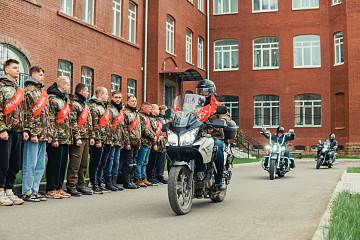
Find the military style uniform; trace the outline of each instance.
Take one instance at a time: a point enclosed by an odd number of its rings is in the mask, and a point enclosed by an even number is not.
[[[7,132],[9,136],[8,140],[0,140],[0,151],[1,155],[0,162],[0,188],[12,189],[15,181],[16,175],[20,171],[22,137],[25,104],[24,97],[24,93],[16,81],[13,81],[5,75],[0,77],[0,132]]]
[[[150,151],[149,160],[149,162],[147,166],[147,174],[150,182],[154,182],[155,184],[154,180],[156,179],[156,169],[159,163],[160,151],[160,149],[154,150],[153,147]],[[157,117],[152,114],[150,114],[150,128],[156,138],[156,142],[152,145],[156,145],[158,147],[163,147],[161,144],[161,134],[161,124]]]
[[[66,186],[68,191],[75,188],[81,190],[85,188],[85,176],[87,169],[88,164],[89,146],[89,139],[94,139],[94,133],[92,124],[92,120],[89,108],[86,104],[86,98],[78,93],[69,96],[70,98],[70,126],[72,133],[72,144],[69,148],[69,157],[70,159],[68,167],[67,176],[67,181]],[[79,139],[82,142],[80,146],[77,146],[76,143]]]
[[[49,114],[48,95],[43,89],[43,85],[30,76],[25,82],[26,89],[25,90],[25,97],[26,105],[25,116],[24,131],[28,132],[29,136],[28,140],[24,142],[22,175],[22,194],[38,193],[40,183],[45,167],[45,161],[46,145],[47,141],[51,140],[50,123],[48,116]],[[38,138],[38,142],[32,142],[30,137],[36,137]],[[27,191],[31,190],[31,192]]]
[[[166,133],[160,131],[160,134],[158,135],[157,142],[158,151],[157,158],[156,175],[156,179],[161,182],[166,183],[167,183],[163,176],[166,163],[166,144],[167,142]],[[159,114],[157,117],[157,121],[158,119],[161,125],[161,127],[166,124],[165,116]]]
[[[50,144],[47,145],[48,162],[46,168],[46,177],[47,185],[46,187],[47,191],[59,190],[62,189],[63,184],[67,165],[69,145],[71,132],[70,128],[68,99],[65,94],[61,92],[58,88],[57,83],[55,83],[49,87],[47,91],[49,95],[48,100],[50,108],[49,109],[49,117],[51,129],[52,137],[52,142],[58,142],[60,146],[55,147]]]

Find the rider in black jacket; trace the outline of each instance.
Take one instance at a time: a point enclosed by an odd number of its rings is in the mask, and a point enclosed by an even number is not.
[[[330,144],[331,158],[333,164],[335,160],[335,152],[338,146],[338,142],[335,139],[335,133],[334,135],[333,133],[329,135],[330,140]]]

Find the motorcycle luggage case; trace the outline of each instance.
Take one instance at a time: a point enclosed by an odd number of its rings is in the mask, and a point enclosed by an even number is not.
[[[229,124],[228,124],[226,128],[224,128],[224,136],[226,140],[233,139],[236,137],[237,133],[238,126],[236,124],[232,119]]]

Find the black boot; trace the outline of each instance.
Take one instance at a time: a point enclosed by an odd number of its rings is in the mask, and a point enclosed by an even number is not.
[[[134,180],[134,173],[131,173],[130,176],[130,180],[131,184],[137,188],[140,188],[140,186],[136,185],[134,182],[135,178]]]
[[[130,175],[123,175],[124,177],[124,182],[123,187],[126,189],[137,189],[137,187],[133,184],[130,183],[133,181],[130,181]]]
[[[112,176],[112,185],[120,191],[124,190],[124,188],[118,186],[116,182],[117,182],[117,176]]]
[[[105,188],[112,191],[118,191],[118,190],[117,188],[113,186],[112,181],[112,177],[110,176],[105,176]]]

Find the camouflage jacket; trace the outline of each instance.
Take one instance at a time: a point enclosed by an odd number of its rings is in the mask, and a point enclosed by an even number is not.
[[[165,119],[158,116],[155,116],[151,114],[150,117],[151,128],[152,130],[155,134],[157,138],[156,144],[159,152],[165,151],[166,137],[165,139],[164,134],[161,130],[162,125],[166,124],[165,123]],[[156,132],[159,126],[160,123],[160,131],[159,135],[156,135]]]
[[[19,86],[17,82],[10,79],[6,75],[0,76],[0,132],[7,131],[23,132],[24,113],[25,107],[25,96],[21,103],[11,112],[4,116],[3,111],[6,105],[12,98],[18,90]]]
[[[94,138],[94,132],[92,126],[92,120],[90,112],[90,109],[88,112],[87,118],[83,124],[79,127],[78,125],[80,117],[84,110],[85,105],[86,105],[85,101],[85,97],[82,96],[75,93],[69,96],[70,100],[70,126],[72,133],[73,141],[74,145],[76,141],[82,138]]]
[[[30,137],[37,136],[39,141],[46,141],[51,140],[50,124],[49,115],[49,106],[48,101],[42,111],[33,118],[33,112],[32,110],[36,101],[40,98],[43,90],[43,86],[40,82],[39,84],[34,78],[30,77],[25,81],[25,102],[26,100],[24,130],[24,131],[28,132]]]
[[[154,131],[151,126],[152,125],[151,122],[150,117],[146,112],[141,109],[140,108],[139,112],[141,127],[141,146],[144,147],[151,148],[154,144],[153,140],[156,136]]]
[[[132,146],[136,146],[140,147],[141,145],[141,127],[140,120],[136,125],[130,132],[130,129],[131,125],[134,121],[139,115],[136,109],[135,108],[131,108],[128,106],[126,106],[123,111],[124,115],[124,130],[125,134],[123,136],[124,142],[124,146],[130,145]]]
[[[59,112],[67,105],[69,101],[65,94],[61,92],[58,88],[56,82],[47,89],[47,93],[49,94],[48,101],[49,107],[50,105],[49,112],[49,119],[51,128],[52,138],[52,142],[57,141],[61,144],[69,144],[71,140],[70,120],[69,113],[66,117],[62,122],[58,123],[56,121],[58,117]]]
[[[92,119],[92,129],[93,127],[95,143],[110,144],[112,143],[111,139],[108,138],[108,133],[109,133],[111,129],[111,125],[110,121],[104,126],[102,126],[98,125],[101,118],[105,113],[107,109],[107,107],[105,103],[100,101],[94,96],[89,100],[90,106],[90,111]]]
[[[116,126],[112,126],[111,133],[110,135],[115,146],[123,146],[123,142],[124,126],[124,122],[123,120]],[[112,125],[115,121],[115,119],[119,114],[120,113],[116,107],[111,103],[108,104],[110,115],[110,121]],[[121,104],[122,108],[123,110],[123,106]]]
[[[204,127],[204,132],[210,134],[211,136],[211,137],[219,139],[224,139],[224,132],[222,128],[220,128],[206,127],[205,129]],[[210,118],[211,120],[216,119],[225,119],[226,123],[228,123],[231,121],[231,117],[228,112],[224,114],[215,114]],[[221,105],[225,105],[223,104],[221,103]]]

